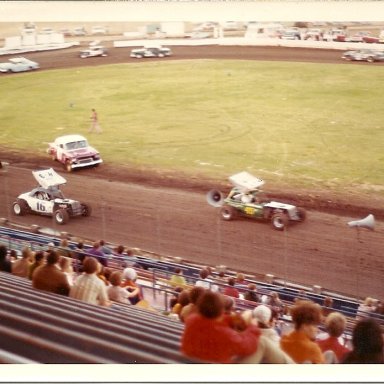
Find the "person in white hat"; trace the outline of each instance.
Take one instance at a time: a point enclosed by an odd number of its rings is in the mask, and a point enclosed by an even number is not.
[[[272,341],[279,344],[280,338],[274,326],[275,318],[272,314],[272,310],[268,306],[264,305],[258,305],[253,311],[253,317],[257,322],[257,324],[261,331],[261,334],[267,337]]]
[[[139,285],[136,282],[137,277],[137,273],[135,269],[133,268],[125,268],[123,271],[123,279],[124,279],[121,285],[122,287],[127,289],[129,292],[133,292],[137,290],[138,289],[137,293],[135,296],[131,296],[129,297],[129,301],[134,305],[141,301],[143,298],[142,292]]]

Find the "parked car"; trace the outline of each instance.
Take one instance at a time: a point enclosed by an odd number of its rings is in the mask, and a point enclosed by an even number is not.
[[[100,26],[95,26],[91,28],[91,34],[94,35],[104,35],[108,34],[108,29],[106,27]]]
[[[131,52],[130,57],[135,58],[147,58],[158,57],[160,58],[170,56],[172,55],[172,52],[170,48],[168,48],[160,46],[148,46],[142,48],[136,49],[132,49]]]
[[[280,37],[281,39],[288,40],[301,40],[301,33],[299,29],[297,28],[289,28],[291,29],[286,29],[281,32]]]
[[[209,32],[202,32],[197,31],[190,33],[184,36],[187,38],[196,39],[203,39],[212,37],[212,34]]]
[[[88,48],[84,50],[81,50],[79,55],[81,59],[82,58],[95,57],[101,56],[99,57],[105,57],[108,55],[108,51],[104,46],[100,45],[98,41],[90,43]]]
[[[312,40],[319,41],[323,40],[323,31],[320,29],[316,28],[312,28],[307,30],[304,36],[304,40]]]
[[[39,69],[40,67],[38,63],[28,59],[24,57],[17,57],[13,58],[10,58],[8,62],[6,62],[0,63],[0,72],[6,73],[7,72],[21,72]]]
[[[335,29],[331,29],[324,34],[323,39],[327,41],[345,42],[346,40],[346,34],[344,29],[340,29],[336,28]]]
[[[221,26],[222,26],[223,30],[228,31],[237,31],[245,29],[244,25],[242,22],[234,21],[226,21],[224,22],[223,22]]]
[[[378,36],[373,36],[372,34],[368,33],[367,35],[363,36],[363,42],[367,43],[371,43],[375,44],[380,42],[380,40]]]
[[[67,135],[56,138],[54,142],[49,143],[47,151],[51,158],[62,163],[66,170],[70,173],[73,169],[93,166],[97,166],[103,162],[98,151],[90,146],[86,138],[80,135],[75,134],[71,135]]]
[[[199,24],[193,28],[193,31],[198,32],[211,32],[220,25],[216,22],[204,22]]]
[[[32,171],[33,176],[40,185],[28,192],[19,195],[12,205],[14,215],[22,216],[31,213],[53,217],[56,223],[61,225],[67,223],[71,217],[78,216],[90,216],[92,211],[91,206],[87,204],[74,200],[65,198],[59,187],[67,182],[65,179],[51,168],[38,171]]]
[[[207,200],[209,204],[216,207],[220,207],[220,214],[222,219],[228,221],[241,216],[265,221],[269,221],[274,229],[282,231],[286,228],[289,222],[300,222],[306,220],[306,211],[302,208],[289,204],[269,200],[259,188],[264,185],[264,181],[246,172],[241,172],[230,177],[229,180],[234,186],[229,193],[224,199],[222,193],[216,190],[210,191],[207,195]]]
[[[344,52],[341,58],[347,61],[357,61],[378,62],[383,62],[384,60],[384,51],[375,50],[367,49],[362,49],[358,50],[351,50]]]
[[[84,27],[76,27],[75,29],[74,27],[73,33],[72,31],[73,36],[83,36],[87,35],[87,32]]]

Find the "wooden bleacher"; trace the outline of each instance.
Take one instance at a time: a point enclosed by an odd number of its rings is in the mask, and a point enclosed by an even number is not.
[[[179,352],[183,325],[160,314],[132,306],[115,305],[110,308],[95,306],[66,297],[34,289],[30,281],[0,271],[0,363],[65,363],[69,364],[78,363],[192,363],[197,362],[188,359]]]

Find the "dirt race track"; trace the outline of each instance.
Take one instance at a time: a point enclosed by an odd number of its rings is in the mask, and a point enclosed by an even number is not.
[[[269,224],[243,219],[227,222],[221,221],[217,210],[206,203],[205,194],[213,186],[201,180],[197,181],[189,180],[181,175],[161,174],[155,170],[149,172],[138,169],[120,169],[107,163],[97,168],[78,171],[64,175],[69,183],[62,189],[68,197],[91,203],[94,212],[90,218],[74,218],[64,227],[55,226],[51,218],[32,215],[17,218],[11,214],[11,204],[17,195],[32,188],[35,184],[30,169],[53,167],[63,175],[61,166],[47,158],[27,158],[21,154],[0,147],[1,159],[11,162],[8,170],[0,172],[0,217],[6,217],[15,222],[52,228],[88,239],[103,239],[161,254],[180,257],[193,262],[215,266],[226,265],[231,269],[259,276],[269,273],[283,280],[292,281],[308,286],[321,285],[324,289],[361,297],[370,296],[384,299],[383,275],[384,271],[383,254],[384,225],[381,221],[384,212],[373,209],[377,204],[384,208],[383,200],[374,201],[368,197],[344,196],[335,198],[327,192],[318,191],[316,199],[308,199],[306,191],[294,191],[290,194],[280,195],[276,193],[274,197],[291,201],[308,209],[308,218],[306,222],[290,226],[286,232],[274,231]],[[183,47],[173,47],[174,59],[191,59],[202,58],[283,60],[313,62],[340,63],[340,52],[332,50],[295,49],[276,47],[239,47],[217,46]],[[110,55],[105,58],[92,58],[81,61],[77,55],[78,49],[25,54],[28,58],[36,59],[44,69],[84,65],[101,65],[111,63],[135,61],[129,58],[129,49],[110,49]],[[365,217],[369,213],[374,213],[376,218],[375,230],[349,228],[348,221]]]

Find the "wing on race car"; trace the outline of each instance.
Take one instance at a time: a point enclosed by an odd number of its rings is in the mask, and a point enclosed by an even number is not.
[[[263,180],[256,177],[245,171],[241,172],[233,175],[229,177],[229,179],[233,185],[239,189],[240,191],[244,193],[253,190],[257,189],[266,183]]]
[[[66,183],[66,179],[61,176],[55,172],[52,168],[49,169],[37,171],[32,171],[32,173],[35,178],[41,187],[48,189],[48,188],[58,186]]]

